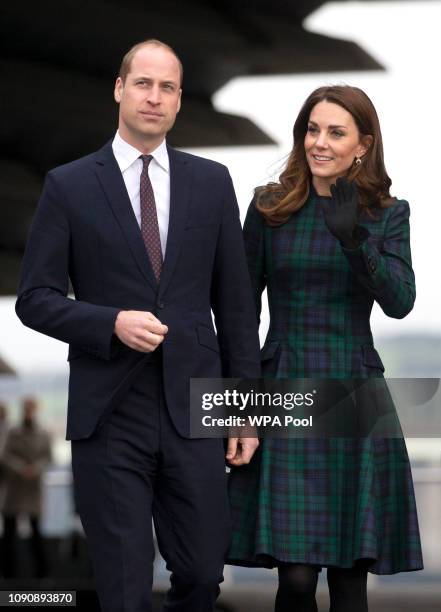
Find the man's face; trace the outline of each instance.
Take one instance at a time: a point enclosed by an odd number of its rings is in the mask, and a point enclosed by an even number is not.
[[[180,71],[176,57],[168,50],[162,47],[150,45],[138,50],[132,60],[129,72],[124,83],[119,76],[115,85],[115,100],[120,104],[119,115],[119,131],[122,138],[137,148],[142,144],[152,144],[153,148],[159,145],[173,125],[181,104]]]

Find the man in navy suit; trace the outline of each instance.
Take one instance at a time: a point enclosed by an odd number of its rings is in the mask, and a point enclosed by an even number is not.
[[[218,595],[230,530],[225,477],[225,453],[222,439],[189,439],[189,378],[194,377],[259,377],[258,335],[235,195],[227,169],[220,164],[170,149],[164,138],[173,125],[181,103],[182,66],[174,51],[162,42],[151,39],[133,47],[124,57],[114,94],[120,110],[117,135],[99,151],[49,172],[32,226],[24,259],[16,309],[23,324],[69,344],[70,372],[67,436],[72,442],[72,458],[76,496],[93,561],[96,583],[102,609],[107,612],[146,612],[151,610],[152,563],[154,552],[151,521],[153,515],[159,548],[172,574],[164,610],[180,612],[210,612]],[[257,445],[257,439],[229,439],[226,459],[235,466],[249,461]],[[70,279],[76,299],[67,296]],[[217,333],[213,330],[213,311]]]

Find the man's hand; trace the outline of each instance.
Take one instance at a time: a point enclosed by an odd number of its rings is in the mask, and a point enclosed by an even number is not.
[[[252,438],[229,438],[226,456],[228,463],[233,466],[239,466],[249,463],[254,453],[259,445],[259,441],[257,437]]]
[[[120,311],[116,319],[115,326],[115,333],[121,342],[133,349],[142,352],[152,352],[163,342],[165,334],[168,332],[168,327],[164,325],[150,312],[136,311]]]

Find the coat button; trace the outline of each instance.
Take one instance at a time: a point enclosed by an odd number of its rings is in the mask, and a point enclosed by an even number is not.
[[[164,301],[158,300],[156,305],[159,309],[163,309],[165,307],[165,303],[163,302]]]

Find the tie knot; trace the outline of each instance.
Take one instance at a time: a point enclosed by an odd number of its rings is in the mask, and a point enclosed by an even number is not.
[[[141,155],[140,158],[142,160],[143,164],[143,168],[145,171],[148,167],[153,157],[152,155]]]

